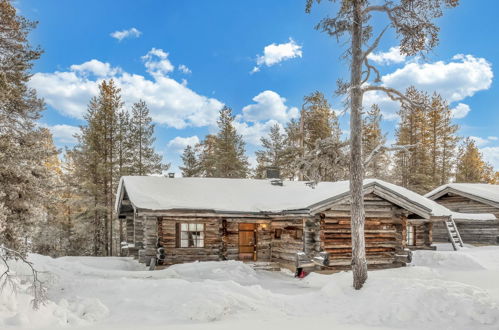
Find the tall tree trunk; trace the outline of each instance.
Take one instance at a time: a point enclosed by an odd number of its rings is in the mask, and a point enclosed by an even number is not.
[[[351,80],[350,105],[351,105],[350,124],[351,133],[350,142],[351,147],[350,176],[350,189],[352,201],[351,208],[352,259],[353,285],[356,290],[361,289],[367,278],[367,265],[365,253],[365,243],[364,228],[365,216],[363,196],[363,189],[364,169],[362,157],[362,104],[361,77],[362,55],[362,11],[361,0],[353,0],[352,47]]]

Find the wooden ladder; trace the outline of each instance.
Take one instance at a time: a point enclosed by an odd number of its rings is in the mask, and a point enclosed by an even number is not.
[[[450,241],[455,251],[458,250],[458,246],[463,247],[463,242],[459,232],[455,223],[451,215],[445,222],[445,226],[446,226]]]

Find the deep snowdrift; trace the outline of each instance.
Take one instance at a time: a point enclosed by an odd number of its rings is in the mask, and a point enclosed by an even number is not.
[[[302,280],[296,279],[288,272],[275,272],[255,271],[249,265],[234,261],[197,263],[177,265],[161,271],[150,272],[130,258],[69,257],[56,259],[38,255],[31,256],[37,267],[46,272],[43,276],[49,285],[49,302],[38,311],[32,311],[29,305],[31,297],[25,290],[26,284],[19,283],[21,287],[16,296],[4,291],[0,296],[0,328],[52,328],[56,326],[107,328],[165,328],[236,328],[240,330],[268,326],[274,328],[298,329],[311,322],[322,327],[342,326],[351,329],[379,328],[446,329],[499,329],[499,284],[499,247],[468,248],[457,252],[445,251],[424,251],[415,253],[413,267],[370,272],[368,282],[361,291],[351,289],[351,273],[346,272],[330,275],[312,274]]]

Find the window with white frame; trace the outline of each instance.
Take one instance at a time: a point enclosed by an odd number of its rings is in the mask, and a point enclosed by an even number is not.
[[[180,223],[178,229],[179,238],[178,241],[178,246],[181,248],[200,248],[204,247],[205,225],[200,223]]]

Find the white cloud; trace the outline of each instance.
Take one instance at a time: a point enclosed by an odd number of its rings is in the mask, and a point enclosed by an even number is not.
[[[408,62],[401,68],[392,73],[382,76],[381,80],[383,85],[395,88],[403,92],[408,86],[414,86],[418,89],[431,93],[436,92],[451,103],[461,101],[466,98],[473,96],[476,92],[489,89],[492,83],[493,74],[491,64],[486,60],[482,58],[477,58],[471,55],[455,55],[450,62],[439,61],[432,63],[428,63]],[[367,107],[374,103],[379,104],[385,119],[392,120],[398,118],[397,112],[399,108],[399,103],[390,100],[384,93],[376,92],[367,92],[365,96],[364,106]],[[465,104],[455,106],[455,115],[464,115],[464,112],[470,108]]]
[[[168,54],[162,50],[154,48],[143,57],[147,70],[151,72],[152,80],[144,76],[125,72],[106,63],[94,60],[78,65],[72,65],[68,71],[48,73],[37,73],[33,75],[29,83],[31,87],[36,89],[45,102],[63,115],[81,119],[85,113],[89,100],[98,93],[98,86],[104,78],[113,78],[117,85],[121,90],[122,97],[128,107],[140,99],[144,100],[149,106],[153,120],[158,123],[179,129],[189,126],[197,127],[215,125],[218,112],[224,105],[219,100],[201,95],[190,89],[185,81],[179,82],[169,77],[167,73],[174,69],[168,58]],[[86,73],[91,71],[96,77],[91,77]],[[106,77],[100,76],[105,73]]]
[[[481,149],[482,154],[483,152],[484,159],[492,165],[496,171],[499,171],[499,146],[494,146],[496,147],[486,147]]]
[[[480,147],[481,146],[488,144],[489,142],[488,140],[480,137],[474,136],[470,136],[469,138],[475,141],[475,144]]]
[[[134,27],[131,28],[127,30],[117,31],[111,33],[110,36],[118,40],[118,41],[122,41],[123,39],[128,38],[134,37],[137,38],[141,36],[142,32],[137,29]]]
[[[257,66],[255,66],[251,72],[252,73],[260,71],[260,69],[264,64],[268,67],[279,63],[286,60],[298,57],[302,58],[302,46],[297,44],[292,38],[289,38],[289,42],[281,44],[277,44],[273,43],[264,47],[263,55],[258,55],[256,60]]]
[[[480,147],[481,147],[490,143],[493,141],[497,141],[498,139],[498,137],[494,136],[490,136],[486,138],[484,138],[476,136],[470,136],[470,139],[474,140],[477,146]]]
[[[114,68],[108,63],[104,63],[95,59],[91,60],[78,65],[71,65],[70,68],[73,71],[78,72],[85,75],[92,74],[98,77],[107,77],[115,75],[122,70],[119,68]]]
[[[467,97],[473,96],[476,92],[489,89],[492,82],[493,74],[491,64],[483,58],[477,58],[471,55],[462,55],[460,54],[453,57],[451,62],[440,61],[433,63],[419,63],[415,62],[407,63],[404,67],[382,77],[382,81],[384,85],[397,88],[402,90],[412,85],[416,86],[417,88],[431,93],[436,92],[450,102],[460,101]]]
[[[363,103],[364,107],[367,109],[371,107],[371,105],[376,104],[380,107],[384,120],[396,120],[399,118],[398,111],[400,107],[399,103],[391,100],[385,93],[376,91],[371,91],[364,94]]]
[[[388,65],[394,63],[401,63],[405,61],[406,57],[406,56],[400,53],[400,47],[396,46],[398,47],[391,47],[388,52],[371,53],[368,55],[368,59],[379,64],[384,64]]]
[[[281,125],[282,130],[283,129],[282,125],[275,120],[272,119],[265,122],[256,122],[250,123],[239,120],[242,119],[238,116],[234,122],[234,125],[238,133],[242,135],[245,142],[248,144],[255,146],[260,146],[261,142],[261,137],[268,135],[270,131],[271,127],[277,124]]]
[[[193,146],[194,146],[200,142],[200,141],[199,137],[195,135],[195,136],[186,137],[182,137],[178,136],[168,142],[167,147],[177,152],[182,152],[188,145]]]
[[[152,75],[165,75],[173,71],[175,66],[171,63],[168,58],[169,54],[161,49],[152,48],[147,54],[141,57],[144,62],[146,68],[148,73]]]
[[[299,117],[299,110],[295,107],[289,107],[285,105],[286,99],[282,97],[276,92],[269,90],[265,90],[253,98],[252,100],[257,103],[245,106],[242,110],[242,115],[244,120],[253,122],[258,121],[272,119],[283,123],[293,118]]]
[[[58,124],[53,126],[41,124],[41,126],[48,128],[51,132],[55,141],[62,144],[75,144],[78,140],[73,136],[80,132],[80,127],[63,124]]]
[[[178,68],[182,73],[187,74],[191,74],[192,72],[186,65],[182,64],[181,63],[178,67]]]
[[[452,117],[458,119],[466,117],[467,114],[471,111],[470,107],[466,104],[462,103],[458,103],[455,107],[451,109]]]

